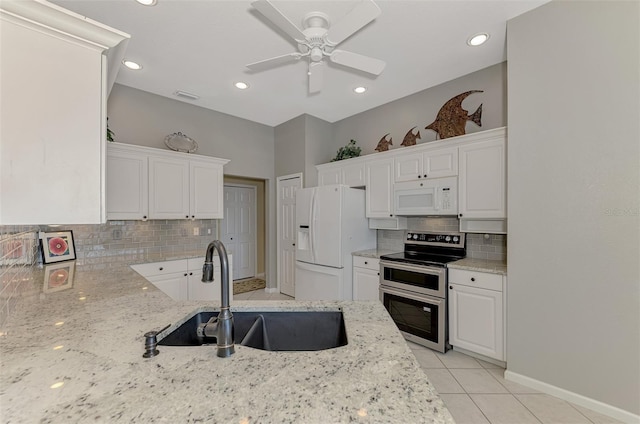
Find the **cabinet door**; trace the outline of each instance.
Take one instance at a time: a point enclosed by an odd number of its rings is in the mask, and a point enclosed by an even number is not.
[[[156,157],[151,156],[149,160],[150,173],[149,180],[149,216],[153,219],[177,219],[190,217],[189,191],[189,162],[185,160]]]
[[[222,165],[207,163],[208,162],[190,161],[190,219],[223,219],[223,169]]]
[[[318,172],[318,186],[330,185],[339,184],[341,183],[341,170],[338,168],[333,168],[335,169],[322,170]]]
[[[357,267],[353,267],[353,300],[379,300],[379,269],[377,270]]]
[[[438,178],[458,175],[458,147],[454,148],[438,149],[430,151],[424,153],[423,158],[423,177],[430,178]]]
[[[411,153],[413,154],[406,154],[396,157],[394,165],[395,169],[395,182],[410,181],[422,178],[423,170],[423,155],[421,154]]]
[[[139,154],[135,152],[111,150],[107,153],[106,186],[106,204],[108,220],[146,220],[148,216],[148,156],[144,154]]]
[[[365,176],[365,168],[364,163],[358,163],[356,164],[348,165],[341,168],[341,183],[347,185],[351,187],[362,187],[366,185]]]
[[[459,209],[461,218],[506,218],[506,144],[504,139],[477,142],[459,148],[460,161],[459,190]]]
[[[155,286],[169,296],[174,300],[188,300],[187,276],[187,272],[178,272],[169,274],[150,277],[147,279]]]
[[[392,158],[385,159],[368,162],[366,165],[366,217],[371,218],[381,218],[393,216],[392,209],[392,188],[394,163]]]
[[[83,43],[81,38],[72,38],[47,29],[50,25],[54,27],[62,22],[46,22],[42,27],[30,20],[21,20],[2,13],[0,27],[2,58],[0,62],[0,104],[0,120],[2,124],[0,166],[0,224],[99,224],[105,221],[104,189],[105,147],[106,98],[103,91],[105,86],[102,49]],[[28,2],[1,2],[9,8],[11,3],[32,3]]]
[[[449,283],[449,337],[451,345],[465,349],[499,360],[504,360],[503,305],[503,299],[502,292]]]

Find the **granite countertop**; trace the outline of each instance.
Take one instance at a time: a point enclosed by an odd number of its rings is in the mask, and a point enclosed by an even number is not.
[[[474,271],[491,273],[503,275],[507,275],[507,266],[506,262],[493,260],[479,259],[469,258],[465,258],[457,261],[448,263],[446,267],[453,269],[460,269]]]
[[[352,253],[353,256],[358,256],[371,258],[375,258],[379,259],[381,255],[386,255],[398,252],[396,251],[380,249],[366,249],[368,250],[364,250],[353,252]]]
[[[42,292],[45,270],[34,268],[28,281],[22,282],[35,288],[19,299],[0,335],[0,402],[3,422],[68,423],[72,422],[123,423],[176,422],[310,423],[360,422],[365,423],[454,423],[452,418],[382,305],[378,301],[358,302],[235,301],[232,310],[262,309],[295,310],[343,308],[349,344],[345,346],[318,352],[268,352],[236,345],[236,353],[228,358],[217,358],[215,346],[185,347],[159,346],[160,354],[152,359],[142,359],[144,332],[162,328],[171,323],[175,326],[194,311],[214,309],[210,302],[173,301],[125,264],[113,264],[107,271],[76,265],[71,287],[60,291]]]

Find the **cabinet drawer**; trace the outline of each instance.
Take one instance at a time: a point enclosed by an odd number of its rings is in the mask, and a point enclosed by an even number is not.
[[[474,287],[487,289],[497,291],[503,291],[503,282],[502,275],[489,273],[456,269],[449,269],[449,276],[448,281],[451,283]]]
[[[358,256],[353,256],[353,266],[356,267],[369,269],[379,271],[379,259],[375,258],[366,257]]]
[[[130,267],[140,274],[145,277],[162,275],[180,272],[185,272],[187,269],[187,260],[174,260],[172,261],[167,261],[134,265]]]

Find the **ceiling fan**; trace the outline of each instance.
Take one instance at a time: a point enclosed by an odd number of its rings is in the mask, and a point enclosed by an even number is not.
[[[299,51],[245,65],[252,71],[259,71],[304,58],[308,59],[309,93],[316,93],[321,90],[323,81],[323,67],[324,59],[328,58],[331,62],[379,76],[387,63],[377,59],[351,52],[334,48],[380,15],[381,9],[371,0],[365,0],[358,4],[342,19],[334,25],[330,24],[329,16],[321,12],[309,12],[303,19],[303,31],[294,24],[268,0],[257,0],[250,4],[297,42]]]

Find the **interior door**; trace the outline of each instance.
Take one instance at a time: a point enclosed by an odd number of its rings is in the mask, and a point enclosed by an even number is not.
[[[228,251],[232,252],[234,257],[233,268],[234,279],[245,279],[255,276],[256,236],[256,196],[254,187],[224,186],[224,199],[225,217],[221,224],[221,232],[220,237]]]
[[[302,188],[302,174],[295,174],[278,178],[278,213],[278,223],[277,230],[278,234],[277,277],[281,293],[291,296],[295,296],[296,233],[296,192]]]

